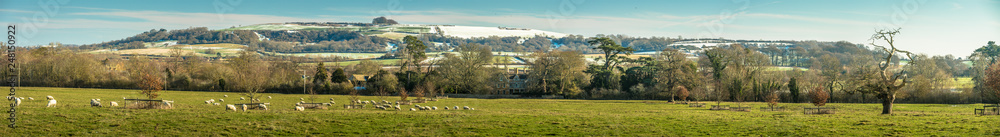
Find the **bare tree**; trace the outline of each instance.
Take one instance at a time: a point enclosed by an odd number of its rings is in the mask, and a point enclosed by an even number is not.
[[[141,94],[142,94],[148,97],[148,99],[154,99],[158,97],[160,93],[157,93],[163,89],[163,81],[161,78],[154,75],[148,74],[143,74],[143,75],[138,83],[142,90],[141,89]]]
[[[903,55],[911,60],[913,59],[911,52],[897,49],[894,44],[894,37],[899,34],[899,28],[891,30],[878,30],[870,38],[873,42],[870,44],[880,49],[886,55],[881,60],[874,72],[870,72],[867,76],[861,76],[861,81],[865,81],[865,84],[856,90],[862,93],[874,94],[882,101],[883,107],[882,114],[891,114],[893,103],[896,98],[896,94],[902,87],[906,86],[907,82],[906,70],[898,67],[900,65],[892,63],[893,59]],[[881,46],[875,42],[877,41],[885,41],[890,47]],[[914,62],[910,62],[912,66]]]
[[[984,85],[996,96],[999,101],[1000,99],[1000,62],[996,63],[994,63],[987,68],[985,72],[985,74]]]
[[[242,95],[249,97],[250,103],[254,103],[254,100],[261,96],[258,93],[262,92],[267,84],[270,73],[270,64],[262,60],[257,53],[245,50],[244,52],[240,52],[240,56],[230,60],[229,64],[235,71],[231,80],[235,89],[243,92]]]

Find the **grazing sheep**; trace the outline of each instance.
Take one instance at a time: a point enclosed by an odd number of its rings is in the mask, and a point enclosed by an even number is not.
[[[454,109],[457,110],[460,108],[458,106],[454,106]]]
[[[410,111],[416,111],[416,109],[414,108],[410,108]]]
[[[323,105],[330,106],[332,106],[332,104],[328,103],[323,103]]]
[[[213,105],[214,105],[218,106],[222,104],[218,103],[214,103]]]
[[[32,97],[28,97],[29,100],[34,100],[34,98]]]
[[[432,110],[437,110],[439,108],[435,106],[434,107],[433,105]]]
[[[48,100],[54,100],[54,97],[50,95],[45,98]]]
[[[14,107],[19,106],[19,103],[20,105],[22,100],[19,98],[13,98],[14,100],[14,105],[13,103]]]
[[[249,108],[244,104],[242,104],[241,107],[242,111],[244,111],[244,112]]]
[[[237,110],[235,106],[231,104],[227,104],[226,109],[227,111],[230,110],[236,111]]]
[[[173,108],[172,105],[172,103],[175,101],[169,100],[163,100],[162,102],[163,104],[169,106],[167,107]]]
[[[91,103],[90,101],[91,107],[101,107],[101,105],[99,101],[95,99],[91,99]]]
[[[240,100],[245,100],[245,98],[244,97],[240,97]]]
[[[415,105],[413,106],[419,108],[421,106],[419,105]]]
[[[263,108],[264,110],[268,110],[267,106],[264,104],[259,104],[259,107]]]
[[[304,107],[300,106],[295,106],[295,110],[298,111],[304,111]]]
[[[219,99],[219,102],[224,102],[224,99]]]
[[[396,110],[400,110],[401,109],[399,105],[397,105],[394,107]]]
[[[443,109],[448,110],[450,108],[446,106],[444,107],[443,108]]]
[[[224,97],[228,97],[228,95],[224,95]]]
[[[296,103],[295,106],[301,106],[301,103]]]
[[[304,100],[304,98],[300,98],[300,100]]]
[[[334,98],[330,98],[331,101],[334,101]]]
[[[462,107],[466,110],[470,109],[470,107],[466,106]]]
[[[111,100],[110,105],[114,107],[119,106],[117,102],[113,101],[112,102]]]
[[[335,102],[334,101],[330,101],[330,104],[335,104]]]
[[[51,99],[51,101],[50,99],[46,107],[56,107],[57,101],[55,99]]]
[[[474,108],[470,108],[470,110],[476,110]]]
[[[271,96],[267,96],[268,99],[272,99],[272,97]]]
[[[212,104],[212,102],[210,101],[205,101],[206,104]]]

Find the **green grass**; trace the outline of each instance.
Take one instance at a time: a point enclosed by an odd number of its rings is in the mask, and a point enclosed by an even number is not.
[[[971,111],[983,104],[897,104],[894,115],[879,115],[880,104],[828,104],[840,108],[836,114],[818,115],[806,115],[801,113],[801,108],[809,104],[779,104],[793,108],[787,111],[761,111],[756,108],[766,105],[762,103],[742,103],[754,107],[752,112],[715,111],[678,104],[668,104],[662,101],[618,100],[492,99],[451,98],[419,104],[423,106],[470,106],[477,110],[404,111],[368,109],[345,110],[341,106],[325,110],[293,111],[293,104],[308,95],[284,94],[264,94],[275,98],[262,100],[272,104],[269,111],[256,110],[247,112],[224,111],[224,106],[207,105],[202,102],[211,98],[218,99],[225,95],[230,95],[223,104],[245,103],[238,100],[237,93],[213,92],[163,91],[161,98],[176,101],[175,109],[161,110],[136,110],[104,107],[98,108],[87,106],[90,98],[101,98],[104,102],[115,101],[121,102],[121,97],[138,97],[137,90],[26,87],[18,89],[18,95],[39,99],[51,94],[60,102],[57,108],[45,108],[43,100],[27,101],[18,108],[18,128],[14,130],[5,127],[0,129],[0,135],[13,136],[256,136],[264,135],[279,136],[516,136],[544,135],[565,136],[995,136],[1000,135],[1000,127],[995,126],[1000,116],[975,116]],[[324,102],[333,97],[340,106],[347,101],[347,96],[337,95],[320,95],[318,100]],[[373,96],[362,96],[362,100],[383,100]],[[384,100],[397,100],[395,96]],[[413,106],[406,105],[402,109],[408,109]]]

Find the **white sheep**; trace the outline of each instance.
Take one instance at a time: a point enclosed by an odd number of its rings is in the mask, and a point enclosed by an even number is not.
[[[28,97],[29,100],[34,100],[34,98],[32,97]]]
[[[443,108],[443,109],[448,110],[450,108],[446,106],[444,107]]]
[[[267,106],[264,104],[259,104],[259,107],[263,108],[264,110],[268,110]]]
[[[240,97],[240,100],[245,100],[245,98],[244,97]]]
[[[304,100],[304,98],[300,98],[300,100]]]
[[[416,109],[414,108],[410,108],[410,111],[416,111]]]
[[[323,105],[330,106],[332,106],[332,104],[328,103],[323,103]]]
[[[51,99],[51,101],[50,99],[46,107],[56,107],[57,101],[55,99]]]
[[[306,102],[303,101],[301,101],[299,102],[304,104]]]
[[[224,102],[224,99],[219,99],[219,102]]]
[[[272,99],[272,97],[271,96],[267,96],[268,99]]]
[[[462,107],[466,110],[470,109],[470,107],[466,106]]]
[[[330,104],[335,104],[335,102],[334,101],[330,101]]]
[[[476,110],[474,108],[470,108],[470,110]]]
[[[227,104],[226,108],[227,112],[228,110],[232,110],[236,111],[237,110],[235,106],[231,104]]]
[[[50,95],[45,98],[48,100],[54,100],[54,97]]]
[[[244,111],[244,112],[249,108],[244,104],[242,104],[241,107],[242,111]]]
[[[414,105],[414,107],[418,107],[416,108],[422,107],[419,105]]]
[[[330,98],[331,101],[334,101],[334,98]]]
[[[19,98],[13,98],[14,100],[14,104],[12,105],[16,106],[14,107],[19,106],[19,103],[20,105],[22,100]]]
[[[434,107],[433,105],[432,110],[437,110],[439,108],[435,106]]]
[[[218,103],[214,103],[213,105],[214,105],[218,106],[222,104]]]
[[[114,107],[119,106],[117,102],[113,101],[112,102],[111,100],[110,105]]]
[[[455,111],[456,110],[459,110],[459,107],[458,106],[454,106]]]
[[[210,101],[205,101],[206,104],[212,104],[212,102]]]
[[[228,95],[224,95],[224,97],[228,97]]]
[[[172,105],[172,103],[175,101],[169,100],[163,100],[162,102],[163,104],[169,106],[167,107],[173,108]]]
[[[400,110],[401,109],[399,105],[397,105],[394,107],[396,110]]]
[[[300,102],[301,103],[296,103],[295,106],[301,106],[302,103]]]
[[[101,105],[99,101],[100,100],[93,99],[92,98],[90,103],[92,108],[93,107],[101,107]]]
[[[300,106],[295,106],[295,110],[298,111],[304,111],[304,107]]]

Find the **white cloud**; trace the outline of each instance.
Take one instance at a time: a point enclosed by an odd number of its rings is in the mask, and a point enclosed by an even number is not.
[[[963,9],[964,7],[960,4],[956,3],[952,3],[953,10],[954,9]]]

